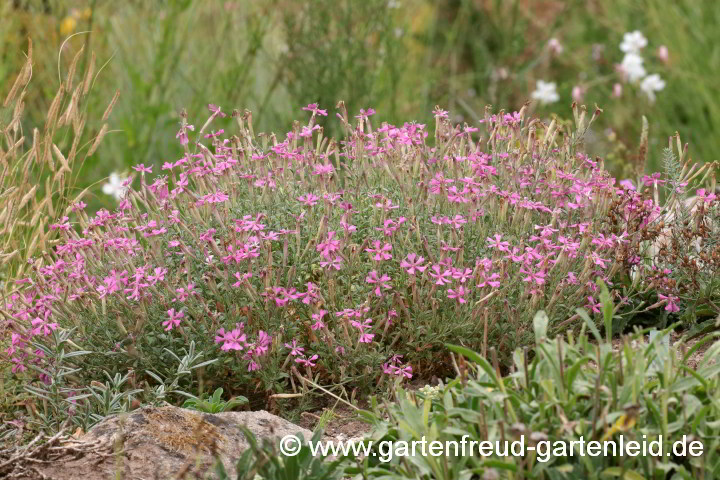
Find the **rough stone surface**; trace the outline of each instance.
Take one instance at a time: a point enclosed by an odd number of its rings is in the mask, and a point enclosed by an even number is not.
[[[219,455],[229,475],[234,478],[234,462],[249,445],[239,426],[244,425],[258,438],[281,438],[286,435],[300,432],[307,441],[312,436],[310,431],[264,411],[209,414],[168,406],[156,408],[143,408],[126,414],[109,417],[78,438],[74,450],[82,453],[75,453],[40,468],[41,473],[54,480],[84,479],[89,480],[114,478],[118,468],[122,470],[122,478],[126,480],[140,480],[182,478],[204,478],[211,473],[214,460]]]

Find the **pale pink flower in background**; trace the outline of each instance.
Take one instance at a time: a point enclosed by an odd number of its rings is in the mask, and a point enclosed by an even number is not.
[[[584,98],[585,92],[585,88],[582,87],[578,85],[577,85],[573,87],[571,95],[573,100],[577,102],[582,102]]]
[[[613,98],[619,98],[622,96],[623,88],[621,84],[616,82],[613,86],[613,90],[612,95]]]
[[[658,49],[657,54],[658,58],[664,63],[668,63],[669,61],[669,51],[667,46],[663,45],[661,45]]]
[[[549,39],[547,46],[551,53],[555,55],[559,55],[564,52],[564,48],[563,46],[557,38],[554,37]]]

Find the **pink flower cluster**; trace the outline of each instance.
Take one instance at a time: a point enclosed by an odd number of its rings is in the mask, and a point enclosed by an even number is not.
[[[204,344],[253,372],[274,361],[318,372],[337,364],[350,375],[362,376],[369,361],[379,374],[408,378],[418,371],[419,360],[441,354],[443,343],[477,344],[482,336],[478,323],[485,317],[496,339],[520,338],[529,331],[534,312],[544,308],[553,319],[568,317],[580,306],[599,313],[596,279],[601,277],[613,290],[617,277],[647,270],[652,261],[637,254],[650,227],[659,220],[662,210],[649,192],[666,181],[662,176],[648,175],[637,189],[617,184],[597,161],[580,152],[541,145],[520,112],[486,118],[487,136],[474,127],[451,124],[446,112],[437,109],[433,143],[424,124],[377,124],[374,109],[361,111],[354,127],[343,110],[338,115],[347,135],[342,142],[324,142],[318,122],[329,114],[314,103],[304,108],[312,118],[282,138],[268,137],[261,143],[252,136],[251,115],[236,115],[240,131],[231,138],[220,128],[207,132],[210,124],[225,117],[218,106],[210,105],[211,118],[198,132],[184,121],[177,137],[187,153],[181,159],[165,162],[162,174],[148,184],[152,166],[137,165],[141,186],[130,190],[115,212],[101,210],[89,218],[79,206],[51,228],[60,236],[52,253],[35,264],[6,309],[12,315],[10,355],[15,373],[23,371],[28,362],[41,361],[28,347],[30,340],[87,319],[121,325],[113,341],[142,344],[143,333],[155,329],[172,338],[202,335]],[[658,296],[668,313],[677,313],[684,300],[664,289]],[[709,207],[717,202],[715,195],[699,188],[698,199]]]

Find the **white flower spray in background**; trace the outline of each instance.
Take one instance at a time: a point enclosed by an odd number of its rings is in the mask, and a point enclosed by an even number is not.
[[[624,33],[623,40],[620,45],[620,50],[626,53],[619,67],[626,80],[631,83],[636,83],[640,82],[640,89],[648,98],[651,103],[657,99],[655,93],[665,88],[665,81],[657,74],[648,75],[643,64],[644,60],[641,54],[642,49],[648,45],[648,40],[639,30],[631,32]],[[667,47],[661,46],[658,51],[658,56],[661,60],[666,63],[669,55]]]
[[[657,73],[649,74],[645,66],[645,59],[642,55],[642,51],[649,45],[648,40],[640,30],[624,33],[619,49],[624,53],[622,61],[615,66],[621,80],[613,84],[611,97],[617,99],[623,97],[623,83],[638,85],[640,91],[644,93],[650,102],[655,102],[657,93],[665,88],[666,83]],[[560,99],[555,82],[537,80],[535,89],[530,97],[543,105],[554,103]],[[572,100],[576,102],[582,102],[591,85],[602,82],[600,81],[574,85],[571,94]],[[560,56],[564,51],[564,47],[558,38],[553,37],[548,40],[546,47],[551,57]],[[669,60],[669,51],[665,45],[661,45],[656,52],[656,57],[663,63],[667,64]],[[593,59],[600,62],[605,46],[596,44],[593,48]]]

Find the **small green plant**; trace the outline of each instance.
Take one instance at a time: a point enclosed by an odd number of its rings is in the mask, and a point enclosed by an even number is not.
[[[222,401],[223,388],[217,388],[212,395],[207,398],[197,397],[189,398],[183,403],[183,408],[186,408],[212,414],[229,411],[238,406],[244,405],[248,403],[248,399],[243,396],[237,396],[228,401]]]
[[[167,402],[172,393],[191,399],[197,399],[197,397],[189,393],[179,389],[182,382],[186,377],[191,377],[193,371],[215,363],[219,359],[214,359],[201,361],[201,358],[206,354],[201,351],[196,351],[196,346],[195,341],[191,341],[188,349],[181,349],[186,354],[181,358],[169,349],[164,349],[166,353],[172,357],[177,363],[177,367],[174,373],[168,376],[164,379],[155,372],[146,369],[146,373],[160,384],[146,392],[145,401],[149,403]]]

